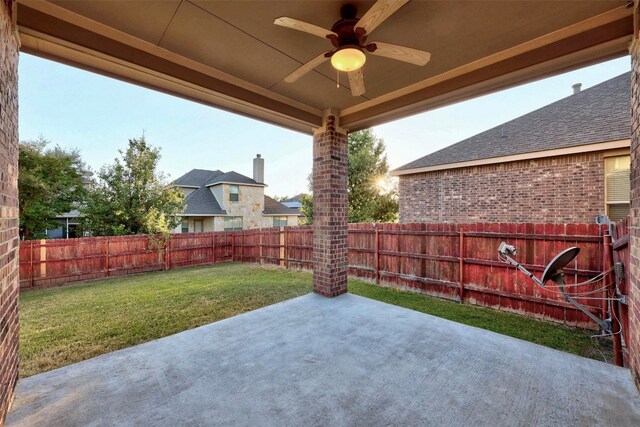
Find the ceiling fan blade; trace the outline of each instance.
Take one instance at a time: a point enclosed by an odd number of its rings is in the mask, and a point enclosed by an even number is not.
[[[287,17],[282,17],[275,19],[274,24],[285,27],[301,31],[321,37],[325,38],[329,35],[335,35],[337,38],[337,34],[329,30],[327,30],[319,26],[302,21]]]
[[[322,53],[308,62],[303,65],[294,71],[286,77],[285,77],[284,81],[288,83],[293,83],[305,74],[312,70],[316,67],[321,64],[329,58],[325,56],[325,53]]]
[[[401,46],[380,42],[372,42],[376,45],[376,49],[370,53],[373,55],[381,56],[421,66],[425,65],[430,61],[431,54],[428,52],[407,47]]]
[[[351,90],[353,96],[362,96],[365,92],[365,87],[363,69],[361,68],[354,71],[348,72],[348,76]]]
[[[410,0],[378,0],[365,14],[357,23],[355,27],[365,30],[365,34],[369,34],[378,26],[401,7]]]

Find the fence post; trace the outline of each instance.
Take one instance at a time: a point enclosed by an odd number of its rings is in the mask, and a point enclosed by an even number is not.
[[[232,230],[231,235],[231,262],[234,262],[235,260],[235,235]]]
[[[105,269],[106,277],[109,277],[110,273],[109,256],[110,258],[110,239],[106,237],[105,244],[106,242],[105,252],[106,250],[105,261]]]
[[[459,231],[459,293],[460,303],[463,304],[464,290],[463,274],[464,266],[464,230],[461,228]]]
[[[375,224],[375,283],[378,284],[380,283],[380,260],[379,256],[380,244],[380,236],[379,229],[377,224]]]
[[[285,248],[284,231],[284,227],[279,227],[279,263],[280,267],[284,267],[285,265]]]
[[[212,235],[211,244],[212,252],[212,256],[211,260],[212,264],[215,264],[216,260],[215,245],[215,240],[216,236],[214,232]]]
[[[244,253],[245,239],[245,232],[244,230],[240,232],[240,241],[241,239],[240,246],[240,262],[243,263],[244,263],[245,259]]]
[[[610,298],[611,307],[611,313],[608,314],[611,320],[613,338],[614,356],[614,361],[617,366],[624,366],[622,350],[621,334],[619,320],[620,318],[618,302],[614,300],[616,297],[616,278],[613,274],[613,280],[609,279],[612,275],[605,275],[603,278],[603,283],[605,286],[605,297]],[[612,239],[610,235],[605,232],[603,239],[603,272],[608,271],[613,265],[613,254]],[[606,312],[607,300],[603,300],[603,319],[606,319]]]
[[[47,266],[46,262],[47,258],[46,249],[46,240],[42,239],[40,242],[40,276],[41,278],[45,278],[47,274]]]
[[[172,235],[168,241],[167,250],[166,256],[167,254],[167,270],[170,269],[171,269],[171,265],[172,261],[171,262],[171,257],[173,242],[173,237]]]
[[[285,268],[289,269],[289,257],[288,238],[288,231],[286,227],[284,227],[284,252],[285,264]]]
[[[611,237],[606,231],[603,236],[603,242],[602,265],[602,270],[605,271],[609,270],[612,266],[612,262],[613,258],[612,255]],[[609,279],[608,275],[605,275],[602,280],[603,288],[603,299],[601,303],[601,309],[602,319],[607,319],[608,314],[607,309],[608,285]]]
[[[34,242],[32,239],[30,242],[30,286],[33,287],[34,285],[34,264],[33,260],[34,254],[34,250],[33,245],[34,247]]]
[[[262,266],[263,262],[263,230],[261,227],[259,230],[259,262]]]
[[[171,238],[171,236],[169,236],[169,238],[164,241],[164,247],[161,249],[163,249],[164,259],[163,263],[164,265],[164,270],[166,271],[168,270],[167,261],[167,251],[169,248],[169,241]]]

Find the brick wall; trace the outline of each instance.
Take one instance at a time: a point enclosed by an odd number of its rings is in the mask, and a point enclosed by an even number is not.
[[[313,256],[314,264],[314,291],[322,295],[332,297],[347,292],[347,275],[348,271],[347,252],[347,185],[348,167],[347,134],[338,128],[335,116],[326,114],[324,128],[314,133],[313,146],[313,186],[314,208]]]
[[[589,153],[441,171],[430,172],[400,176],[400,222],[457,223],[489,222],[514,223],[530,222],[543,223],[592,223],[597,214],[604,213],[604,152]]]
[[[631,216],[630,220],[631,254],[629,301],[629,332],[630,368],[636,385],[640,390],[640,263],[640,45],[637,40],[631,51],[632,56],[631,97],[632,118],[631,155]]]
[[[18,291],[18,243],[17,181],[18,165],[18,99],[17,84],[18,46],[14,36],[10,1],[2,0],[0,4],[0,425],[2,425],[12,398],[18,371]]]

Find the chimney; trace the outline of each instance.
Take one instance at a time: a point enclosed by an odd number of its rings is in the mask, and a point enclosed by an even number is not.
[[[257,154],[255,159],[254,157],[253,162],[253,178],[256,182],[260,183],[264,183],[264,160],[265,159],[261,158],[261,154]]]
[[[582,84],[581,83],[577,83],[573,85],[572,86],[573,90],[573,94],[577,94],[577,93],[581,92],[581,88]]]

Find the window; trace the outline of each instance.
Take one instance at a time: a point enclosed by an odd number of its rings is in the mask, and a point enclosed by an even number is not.
[[[239,201],[239,186],[235,185],[231,185],[230,187],[229,194],[229,200],[232,201]]]
[[[184,220],[186,221],[182,221],[181,226],[181,233],[188,233],[189,231],[189,224],[188,220]]]
[[[617,221],[629,215],[630,211],[630,156],[618,156],[605,158],[605,192],[606,214],[613,221]]]
[[[203,220],[194,220],[194,232],[203,232]]]
[[[242,218],[241,216],[226,216],[228,217],[224,217],[224,230],[226,231],[241,230],[243,229]]]
[[[283,227],[288,225],[286,216],[282,217],[273,217],[273,226],[276,227]]]

